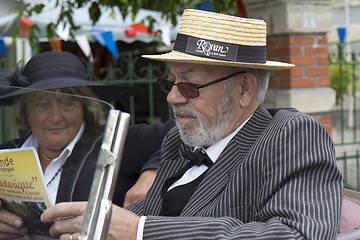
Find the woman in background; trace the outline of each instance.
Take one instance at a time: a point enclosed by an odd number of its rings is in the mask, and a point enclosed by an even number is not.
[[[86,70],[78,58],[68,52],[46,52],[34,56],[26,65],[23,72],[14,76],[9,85],[21,87],[0,97],[0,103],[13,103],[15,116],[15,121],[19,131],[20,137],[0,145],[0,149],[34,147],[37,151],[43,172],[47,191],[52,204],[69,201],[86,201],[89,195],[106,121],[106,112],[107,105],[97,100],[95,93],[100,91],[104,96],[99,98],[109,98],[112,94],[118,98],[127,97],[138,92],[137,87],[120,85],[113,86],[103,85],[86,80]],[[175,125],[172,120],[165,124],[159,123],[153,125],[141,124],[130,126],[127,136],[113,200],[112,202],[122,207],[125,195],[129,188],[133,187],[130,198],[125,201],[130,203],[140,200],[145,194],[154,180],[160,159],[160,148],[162,140],[167,131]],[[0,239],[16,239],[22,237],[26,238],[28,230],[21,218],[9,212],[3,208],[0,208]]]

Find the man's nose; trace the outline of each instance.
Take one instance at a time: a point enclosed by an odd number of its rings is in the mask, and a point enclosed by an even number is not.
[[[181,94],[178,87],[175,85],[174,84],[170,92],[168,93],[167,98],[167,102],[172,105],[179,104],[183,104],[188,102],[188,98],[185,97],[181,95]]]

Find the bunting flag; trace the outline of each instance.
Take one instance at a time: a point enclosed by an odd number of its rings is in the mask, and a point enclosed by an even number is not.
[[[119,58],[118,50],[111,31],[106,31],[101,34],[103,39],[104,39],[106,48],[117,58]]]
[[[49,40],[49,41],[52,51],[62,51],[62,47],[61,40],[60,38],[53,38]]]
[[[211,4],[210,0],[206,0],[204,1],[203,1],[199,3],[195,4],[196,8],[196,9],[201,10],[213,12],[212,4]]]
[[[6,47],[4,39],[4,35],[3,33],[0,37],[0,51],[1,57],[6,57],[7,53],[6,52]]]
[[[339,39],[341,44],[344,44],[344,40],[346,35],[346,28],[342,27],[338,27],[337,30]]]
[[[170,26],[169,25],[161,27],[161,34],[162,42],[167,46],[171,46],[171,37]]]
[[[104,46],[117,58],[119,58],[118,50],[111,31],[104,31],[96,29],[94,29],[92,30],[94,38],[103,46]]]
[[[36,39],[33,39],[33,45],[32,52],[32,56],[36,55],[38,51],[36,50],[38,50],[37,46],[38,48],[38,43]]]
[[[26,38],[28,33],[29,27],[33,24],[33,20],[32,19],[28,17],[23,16],[18,20],[20,27],[20,35],[22,38]]]
[[[105,31],[98,29],[92,29],[91,31],[94,37],[100,44],[100,45],[104,47],[105,45],[105,41],[102,36],[102,33],[106,32]]]
[[[28,39],[24,38],[17,38],[15,39],[16,49],[16,62],[22,60],[25,62],[27,62],[32,56],[32,50]]]
[[[55,30],[58,35],[62,40],[67,41],[69,40],[70,34],[70,28],[69,24],[65,24],[64,26],[64,22],[60,22],[62,23],[59,23]]]
[[[129,26],[137,32],[144,33],[148,34],[146,33],[150,33],[148,31],[148,26],[145,25],[141,23],[133,23],[135,24],[132,24]],[[155,35],[156,33],[153,29],[151,32],[152,35]]]
[[[124,30],[124,35],[128,37],[135,37],[137,33],[137,32],[147,34],[149,34],[148,30],[148,26],[145,25],[141,23],[135,23],[130,25],[130,28]],[[156,31],[152,30],[151,33],[151,35],[155,35],[156,33]]]
[[[136,35],[136,31],[134,29],[130,28],[129,29],[125,29],[124,31],[124,35],[127,37],[135,37]]]
[[[93,58],[91,49],[90,44],[86,35],[84,34],[82,35],[75,36],[75,39],[77,43],[85,55],[86,56],[90,59],[91,62],[93,62]]]

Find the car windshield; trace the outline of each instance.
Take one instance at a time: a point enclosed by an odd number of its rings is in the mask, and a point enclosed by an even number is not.
[[[118,164],[113,168],[111,173],[107,172],[105,181],[103,172],[96,173],[97,169],[104,170],[107,165],[107,159],[118,159],[117,154],[122,147],[121,142],[114,132],[125,129],[121,134],[125,134],[129,121],[120,126],[116,125],[108,126],[114,123],[116,116],[120,111],[114,109],[112,105],[95,97],[90,89],[86,87],[77,87],[49,90],[42,90],[27,88],[0,86],[0,92],[1,120],[6,128],[1,129],[0,134],[1,139],[0,146],[0,197],[5,208],[21,216],[25,221],[32,236],[40,235],[49,237],[49,226],[42,223],[39,218],[42,212],[49,206],[55,204],[56,199],[63,201],[91,200],[94,208],[97,202],[99,189],[94,190],[94,185],[99,188],[104,181],[111,185],[100,191],[105,197],[111,199],[112,181],[118,170]],[[99,161],[99,156],[103,157],[103,162]],[[117,144],[112,143],[116,137]]]

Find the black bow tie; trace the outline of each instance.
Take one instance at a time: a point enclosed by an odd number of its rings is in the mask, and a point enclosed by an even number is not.
[[[197,166],[199,166],[203,164],[209,167],[212,166],[213,162],[208,156],[205,152],[205,151],[201,149],[198,149],[193,152],[187,151],[183,152],[183,157],[189,160],[190,160],[191,163]]]

